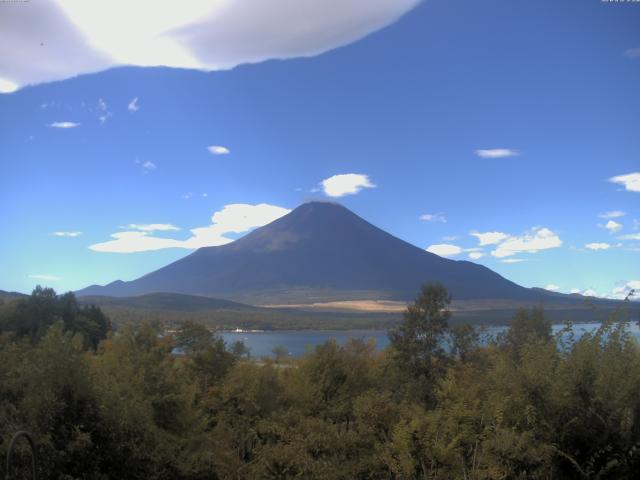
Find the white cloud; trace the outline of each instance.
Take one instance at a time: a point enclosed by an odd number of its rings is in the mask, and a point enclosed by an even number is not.
[[[146,160],[148,161],[142,161],[136,158],[135,163],[141,166],[145,174],[156,169],[157,167],[153,162]]]
[[[266,60],[313,56],[355,41],[393,22],[418,4],[421,0],[274,0],[257,2],[253,0],[192,0],[185,2],[146,0],[127,1],[123,0],[59,0],[48,2],[31,2],[28,8],[6,8],[0,18],[0,70],[3,74],[0,88],[7,92],[18,86],[68,78],[81,74],[103,70],[117,65],[162,66],[208,70],[228,69],[244,63],[254,63]]]
[[[509,237],[510,236],[506,234],[501,232],[493,231],[495,232],[486,232],[482,233],[478,232],[471,232],[470,235],[478,238],[480,246],[483,246],[497,244]]]
[[[108,109],[108,107],[105,101],[101,98],[98,101],[98,119],[100,120],[101,124],[104,124],[108,118],[112,116],[112,114]]]
[[[426,251],[444,257],[456,256],[463,252],[462,248],[458,246],[450,244],[434,244],[426,248]]]
[[[521,236],[511,236],[499,244],[491,253],[495,257],[500,258],[512,256],[522,252],[535,253],[542,250],[560,247],[563,241],[554,232],[547,228],[543,227],[535,227],[529,232]]]
[[[206,193],[196,194],[198,193],[188,192],[186,194],[182,195],[182,198],[186,200],[193,199],[191,198],[197,197],[204,198],[208,198],[209,194],[205,192]]]
[[[579,294],[581,292],[580,289],[574,288],[573,287],[570,291],[571,294]]]
[[[625,55],[630,58],[636,58],[640,57],[640,47],[636,48],[632,48],[628,49],[625,51]]]
[[[611,233],[615,233],[622,229],[623,225],[613,220],[609,220],[606,224],[602,225],[603,224],[598,224],[598,227],[608,230]]]
[[[554,291],[554,292],[559,290],[560,288],[560,287],[554,284],[550,284],[546,286],[545,289],[550,291]]]
[[[148,171],[150,170],[154,170],[157,168],[155,164],[153,162],[149,161],[146,161],[142,163],[142,167],[146,170]]]
[[[585,245],[586,248],[593,250],[606,250],[612,247],[613,246],[607,243],[601,242],[599,243],[590,243]]]
[[[591,289],[587,289],[583,291],[580,293],[584,296],[595,297],[599,296],[595,290]]]
[[[60,237],[77,237],[83,234],[79,231],[55,231],[57,232],[53,232],[49,235]]]
[[[33,275],[28,275],[31,279],[47,281],[57,281],[61,280],[61,278],[57,276],[53,275],[45,274],[31,274]]]
[[[634,280],[624,283],[622,286],[614,288],[612,293],[615,298],[625,298],[629,294],[631,290],[635,290],[635,296],[640,295],[640,280]]]
[[[627,191],[640,192],[640,172],[635,172],[624,175],[615,176],[609,179],[610,182],[620,184],[624,186]]]
[[[599,295],[600,297],[612,299],[623,300],[628,297],[632,301],[636,301],[640,300],[639,296],[640,292],[640,280],[633,280],[619,283],[617,287],[613,288],[611,292],[607,294]],[[597,294],[592,290],[587,290],[581,294],[585,295],[592,294],[594,297]],[[632,290],[635,292],[631,295]]]
[[[48,125],[53,128],[66,129],[74,128],[80,126],[80,123],[73,122],[67,121],[57,121],[59,122],[54,122]]]
[[[375,188],[377,185],[372,184],[368,176],[363,174],[357,174],[352,173],[346,174],[335,175],[324,180],[321,183],[324,192],[327,196],[334,197],[341,197],[347,195],[356,194],[364,188]]]
[[[0,77],[0,93],[11,93],[15,91],[20,87],[16,84],[8,80],[4,79]]]
[[[621,240],[640,240],[640,233],[635,233],[631,234],[628,234],[622,235],[618,237],[617,238]]]
[[[469,253],[469,258],[473,260],[476,260],[485,256],[486,254],[482,252],[476,251],[474,251]]]
[[[209,246],[217,246],[229,243],[234,240],[224,235],[243,233],[255,228],[265,225],[289,213],[289,209],[264,203],[255,205],[245,204],[234,204],[226,205],[222,210],[215,212],[211,218],[212,225],[191,229],[191,237],[184,240],[156,237],[149,233],[155,230],[163,231],[177,229],[171,225],[166,224],[130,225],[139,231],[128,231],[115,233],[111,235],[112,240],[92,245],[88,248],[97,252],[130,253],[173,248],[193,249]],[[159,226],[163,228],[155,228]]]
[[[224,146],[212,145],[213,146],[208,146],[207,149],[211,154],[216,155],[226,155],[230,153],[230,150]]]
[[[111,234],[111,238],[115,239],[105,242],[91,245],[89,248],[94,251],[100,252],[121,253],[131,253],[164,249],[169,248],[185,248],[182,241],[178,240],[154,237],[143,231],[128,231]]]
[[[526,259],[516,258],[506,258],[508,259],[504,259],[500,260],[501,263],[510,264],[512,264],[524,262],[526,261]]]
[[[138,97],[136,97],[130,101],[127,108],[128,108],[129,111],[133,112],[137,112],[140,108],[138,104]]]
[[[428,222],[434,222],[445,223],[448,221],[443,213],[435,213],[433,214],[425,214],[421,216],[420,215],[420,220],[422,220]]]
[[[476,155],[482,158],[503,158],[517,156],[520,154],[517,151],[509,149],[503,148],[498,148],[496,149],[479,149],[475,151]]]
[[[626,215],[626,213],[622,211],[616,211],[611,211],[599,214],[598,217],[601,218],[605,219],[616,218],[622,217]]]
[[[133,230],[148,232],[159,231],[177,231],[181,229],[171,224],[129,224],[126,228]]]

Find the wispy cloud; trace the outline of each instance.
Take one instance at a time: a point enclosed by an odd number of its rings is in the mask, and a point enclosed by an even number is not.
[[[130,101],[127,107],[130,112],[137,112],[140,108],[138,104],[138,97],[136,97]]]
[[[628,234],[622,235],[618,237],[617,238],[621,240],[640,240],[640,233],[631,233],[633,234]]]
[[[521,253],[537,253],[538,251],[543,250],[560,247],[562,245],[562,241],[559,236],[549,229],[544,227],[535,227],[525,234],[518,236],[511,236],[500,243],[491,253],[494,257],[501,258],[512,256]],[[515,263],[513,262],[504,262],[507,263]]]
[[[618,218],[622,217],[626,215],[626,213],[622,211],[614,210],[616,211],[611,211],[602,213],[598,215],[599,218],[608,219],[614,218]]]
[[[229,243],[234,240],[225,235],[243,233],[255,228],[265,225],[287,214],[291,210],[281,207],[262,203],[257,205],[243,204],[231,204],[214,213],[211,218],[211,224],[207,226],[191,229],[191,236],[183,240],[153,236],[151,232],[173,230],[178,228],[168,224],[133,224],[129,227],[136,227],[136,230],[118,232],[111,235],[112,239],[105,242],[94,244],[89,247],[92,251],[115,253],[133,253],[171,248],[194,249],[209,246],[217,246]]]
[[[226,155],[230,154],[230,150],[226,147],[218,145],[214,145],[206,147],[209,152],[214,155]]]
[[[474,252],[470,252],[468,256],[469,256],[470,259],[475,260],[479,259],[485,256],[486,255],[484,252],[476,251],[472,251]]]
[[[61,277],[55,276],[56,275],[42,274],[31,274],[27,276],[32,279],[38,280],[49,281],[57,281],[61,280]]]
[[[497,148],[495,149],[479,149],[475,151],[476,155],[482,158],[503,158],[515,156],[519,156],[519,152],[515,150],[504,148]]]
[[[546,286],[545,289],[550,291],[554,291],[554,292],[559,290],[561,288],[557,285],[553,284],[550,284]]]
[[[208,193],[204,193],[198,194],[191,192],[187,192],[186,194],[182,195],[182,197],[183,199],[188,200],[195,197],[207,198],[208,197]]]
[[[609,179],[610,182],[618,184],[623,185],[626,190],[634,192],[640,192],[640,172],[633,172],[628,174],[615,176]]]
[[[51,236],[62,237],[76,237],[80,236],[84,232],[76,231],[58,231],[50,233]]]
[[[101,98],[98,101],[98,119],[100,120],[101,124],[104,124],[107,120],[107,119],[113,115],[108,109],[108,107],[105,101]]]
[[[420,216],[419,219],[427,222],[442,223],[446,223],[447,221],[446,216],[442,213],[436,213],[432,214],[425,214]]]
[[[377,186],[372,183],[367,175],[361,174],[350,173],[348,174],[343,174],[335,175],[326,179],[321,182],[321,185],[325,194],[330,197],[339,197],[356,194],[365,188],[374,188]]]
[[[608,243],[604,242],[599,242],[594,243],[590,243],[585,245],[585,247],[591,250],[606,250],[612,247],[612,245]]]
[[[506,258],[508,259],[504,259],[498,260],[502,263],[508,264],[512,264],[519,263],[527,261],[526,259],[516,258]]]
[[[150,172],[156,169],[157,167],[153,162],[146,160],[148,161],[142,161],[136,158],[135,163],[139,165],[140,165],[142,169],[145,174]]]
[[[68,121],[58,121],[50,124],[49,123],[49,127],[53,128],[64,129],[68,129],[75,128],[81,125],[80,124],[80,123]]]
[[[629,57],[630,58],[640,58],[640,47],[636,47],[638,48],[632,48],[628,49],[624,52],[625,56]]]
[[[178,231],[181,229],[171,224],[155,224],[129,224],[126,228],[133,230],[148,232],[159,231]]]
[[[471,232],[470,235],[476,237],[479,241],[479,245],[482,246],[497,244],[509,237],[509,235],[502,232],[495,231],[491,232],[483,232],[485,233],[477,232]]]

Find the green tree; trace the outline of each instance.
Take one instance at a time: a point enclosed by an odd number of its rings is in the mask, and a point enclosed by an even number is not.
[[[476,329],[473,325],[467,324],[463,324],[461,325],[454,325],[450,330],[451,353],[459,358],[463,362],[467,361],[471,353],[477,349],[480,338]]]
[[[57,320],[62,320],[65,331],[82,334],[87,346],[95,349],[101,340],[105,339],[111,328],[110,321],[99,308],[93,305],[80,307],[75,296],[72,292],[61,295],[57,295],[53,289],[37,286],[28,298],[15,300],[3,307],[0,317],[0,331],[7,331],[19,338],[29,338],[33,342],[37,342]]]
[[[451,299],[443,284],[424,284],[413,305],[409,305],[405,311],[402,323],[397,327],[389,332],[389,337],[399,368],[407,373],[421,385],[417,390],[422,390],[425,398],[430,396],[429,391],[433,389],[433,382],[443,374],[445,354],[443,346],[448,330],[448,321],[451,315],[448,309]]]
[[[241,358],[245,356],[249,357],[250,355],[250,349],[245,345],[246,344],[242,341],[239,340],[234,342],[231,346],[231,351],[237,358]]]
[[[281,345],[276,345],[272,350],[272,352],[275,358],[276,363],[280,363],[282,360],[286,359],[289,352],[288,352],[287,348]]]
[[[176,337],[177,346],[183,348],[186,354],[191,370],[195,375],[201,387],[202,391],[206,391],[223,378],[236,362],[236,356],[227,350],[224,340],[210,331],[207,327],[199,323],[188,321],[183,324]]]

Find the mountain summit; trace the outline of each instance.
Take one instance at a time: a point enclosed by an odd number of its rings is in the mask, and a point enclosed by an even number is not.
[[[488,299],[533,300],[542,298],[542,292],[519,286],[485,267],[471,262],[445,259],[405,242],[374,226],[341,205],[327,202],[308,202],[283,217],[227,245],[201,248],[189,255],[169,265],[130,282],[117,281],[105,286],[91,286],[77,293],[81,295],[131,296],[159,292],[170,292],[241,300],[250,303],[305,303],[340,300],[384,299],[407,300],[414,298],[422,283],[436,281],[443,283],[455,299]]]

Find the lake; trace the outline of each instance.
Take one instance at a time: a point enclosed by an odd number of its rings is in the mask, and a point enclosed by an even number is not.
[[[377,349],[380,350],[386,347],[389,343],[387,332],[383,330],[348,330],[344,331],[290,330],[286,331],[242,332],[220,332],[221,336],[228,345],[240,340],[249,348],[252,357],[266,357],[273,356],[273,349],[277,346],[282,346],[286,348],[290,356],[296,357],[300,356],[331,339],[335,339],[341,345],[352,339],[375,340]],[[584,333],[598,328],[599,324],[576,323],[574,327],[575,336],[579,338]],[[494,326],[483,329],[483,335],[494,336],[503,331],[507,327],[501,326]],[[628,324],[629,331],[640,341],[640,329],[636,323]],[[561,329],[564,325],[553,325],[554,333]]]

